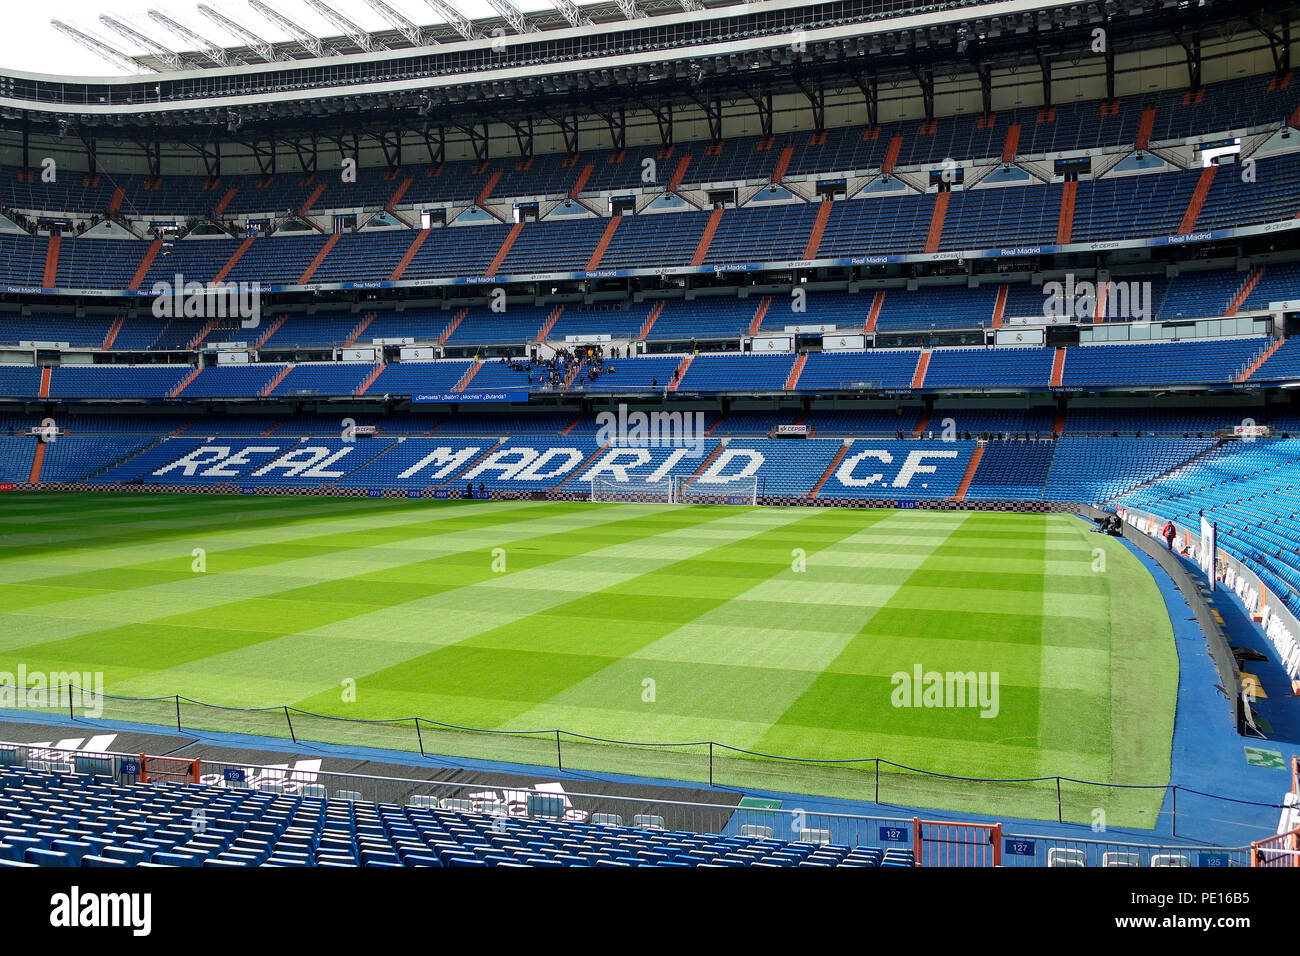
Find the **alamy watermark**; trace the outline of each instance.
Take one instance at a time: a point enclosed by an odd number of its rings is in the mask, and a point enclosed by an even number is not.
[[[79,710],[85,717],[98,718],[103,714],[104,692],[104,677],[102,672],[29,672],[25,665],[20,665],[17,672],[0,671],[0,709],[32,709],[36,710],[57,709],[70,712]]]
[[[949,672],[927,671],[918,662],[910,674],[905,671],[894,672],[890,680],[894,688],[890,701],[895,708],[979,708],[981,718],[995,718],[999,711],[999,672]]]
[[[50,898],[49,924],[55,928],[129,928],[135,937],[148,937],[152,932],[152,894],[147,892],[110,892],[82,891],[78,885],[72,885],[68,891],[53,894]]]
[[[152,285],[151,292],[153,296],[152,313],[156,318],[187,318],[210,319],[237,318],[244,329],[258,328],[261,316],[261,282],[229,282],[205,283],[185,280],[183,274],[175,273],[174,282],[159,280]]]
[[[1074,274],[1068,274],[1064,282],[1052,281],[1043,284],[1044,303],[1043,314],[1048,320],[1092,320],[1096,318],[1150,322],[1152,317],[1153,295],[1151,281],[1108,281],[1099,283],[1086,280],[1076,281]]]
[[[698,454],[703,452],[707,431],[703,412],[628,411],[626,404],[620,403],[616,411],[602,411],[596,415],[598,444],[619,448],[688,448]]]

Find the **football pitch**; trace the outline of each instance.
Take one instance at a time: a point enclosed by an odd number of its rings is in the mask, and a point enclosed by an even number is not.
[[[890,804],[1056,819],[1094,821],[1100,807],[1113,825],[1153,826],[1163,793],[1061,782],[973,783],[930,774],[978,778],[1055,778],[1159,786],[1167,782],[1179,672],[1171,625],[1154,579],[1124,547],[1074,516],[969,512],[250,496],[6,494],[0,502],[0,683],[18,674],[101,673],[107,695],[158,701],[107,700],[103,717],[210,729],[423,751],[434,754],[702,781],[744,789],[829,795]]]

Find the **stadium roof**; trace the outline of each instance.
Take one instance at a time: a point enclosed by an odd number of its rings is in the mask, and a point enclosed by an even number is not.
[[[771,132],[774,95],[806,102],[821,129],[829,97],[862,95],[869,123],[875,124],[881,92],[905,87],[921,100],[926,117],[934,117],[937,92],[960,86],[981,96],[989,113],[995,86],[1041,77],[1044,103],[1050,104],[1055,69],[1077,83],[1091,76],[1098,97],[1115,98],[1117,74],[1148,69],[1166,71],[1184,60],[1188,86],[1201,87],[1202,35],[1208,63],[1271,52],[1278,76],[1290,68],[1289,26],[1298,0],[1260,0],[1248,11],[1221,0],[1103,0],[1066,6],[1033,0],[942,0],[923,7],[907,0],[702,0],[700,10],[687,10],[681,0],[611,0],[522,13],[516,0],[493,0],[498,16],[468,20],[443,0],[420,0],[449,18],[431,28],[405,19],[391,0],[357,0],[344,12],[338,0],[249,0],[249,10],[332,11],[340,28],[356,36],[318,36],[290,21],[303,34],[293,41],[270,41],[242,22],[229,24],[247,45],[224,48],[196,33],[190,49],[154,50],[159,73],[87,79],[0,70],[0,129],[21,138],[75,134],[93,150],[92,138],[115,134],[155,150],[164,141],[210,152],[213,144],[290,141],[312,151],[319,138],[368,136],[391,141],[408,134],[441,140],[447,130],[472,130],[471,139],[485,141],[488,122],[511,128],[528,155],[535,122],[563,133],[569,150],[576,151],[579,121],[600,121],[616,145],[625,141],[627,111],[650,114],[670,142],[674,111],[694,111],[718,140],[724,112],[757,108],[761,130]],[[389,24],[383,31],[361,29],[354,4],[364,3]],[[1106,32],[1105,52],[1089,49],[1099,26]],[[186,39],[185,25],[173,20],[171,34]],[[172,17],[162,14],[153,18],[160,30]],[[410,10],[417,0],[397,0]]]
[[[114,39],[57,18],[50,20],[55,29],[113,65],[139,72],[167,72],[192,69],[218,69],[236,65],[343,56],[389,50],[411,50],[447,43],[637,20],[651,17],[727,7],[751,8],[758,4],[744,0],[551,0],[546,8],[525,10],[514,0],[483,0],[494,11],[489,16],[472,16],[473,6],[458,0],[247,0],[248,11],[198,2],[194,13],[204,21],[202,27],[155,8],[148,9],[149,24],[135,24],[109,12],[99,17],[99,24],[118,36]],[[305,5],[338,33],[314,33],[301,22],[299,5]],[[292,39],[268,41],[259,32],[269,29]],[[366,29],[361,13],[369,13],[368,22],[383,21],[382,29]]]

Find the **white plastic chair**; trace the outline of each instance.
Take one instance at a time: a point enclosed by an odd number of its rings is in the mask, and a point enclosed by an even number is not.
[[[1086,854],[1081,850],[1073,848],[1059,848],[1055,847],[1049,849],[1047,867],[1086,867]]]
[[[1117,851],[1110,851],[1103,854],[1102,867],[1142,867],[1141,856],[1137,852]]]

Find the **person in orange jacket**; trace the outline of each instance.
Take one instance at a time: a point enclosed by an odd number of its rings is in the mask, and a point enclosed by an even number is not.
[[[1171,521],[1168,521],[1162,530],[1162,534],[1166,540],[1168,549],[1172,552],[1173,548],[1173,542],[1177,532],[1175,527]]]

